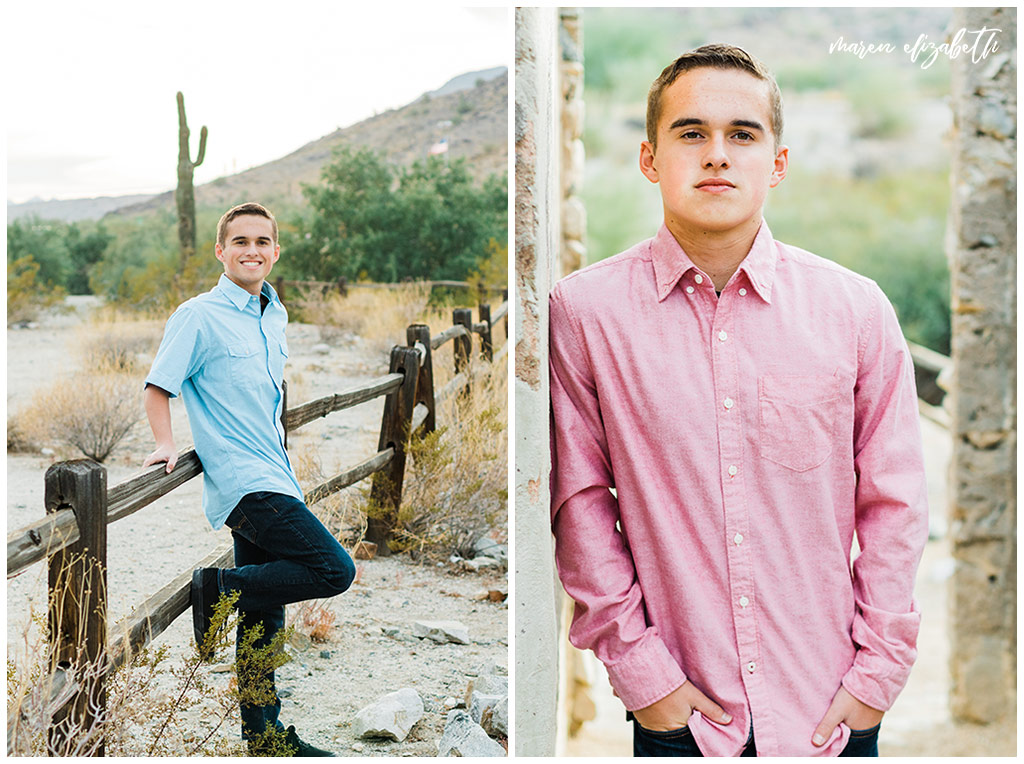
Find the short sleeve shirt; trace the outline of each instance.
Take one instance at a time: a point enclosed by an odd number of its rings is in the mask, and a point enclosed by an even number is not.
[[[182,396],[190,424],[195,449],[204,469],[203,509],[214,530],[220,528],[244,494],[268,490],[302,499],[303,494],[284,448],[284,431],[281,420],[283,402],[282,379],[288,352],[285,335],[288,314],[272,288],[265,282],[261,293],[269,300],[262,313],[259,299],[222,275],[215,289],[184,302],[168,319],[161,344],[145,384],[159,386],[173,397]]]

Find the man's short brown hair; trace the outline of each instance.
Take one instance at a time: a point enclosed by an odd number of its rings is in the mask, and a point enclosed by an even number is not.
[[[783,128],[783,110],[781,93],[773,75],[764,64],[741,48],[725,44],[708,44],[680,56],[662,72],[652,85],[648,95],[646,128],[648,140],[656,149],[657,125],[661,115],[661,95],[682,73],[699,68],[734,69],[744,71],[769,84],[771,123],[776,149],[781,144]]]
[[[278,243],[278,226],[275,218],[272,213],[260,204],[253,202],[249,202],[234,206],[221,217],[217,227],[217,242],[223,249],[226,245],[226,236],[228,224],[237,217],[247,215],[261,216],[270,220],[272,224],[273,238],[274,245]]]

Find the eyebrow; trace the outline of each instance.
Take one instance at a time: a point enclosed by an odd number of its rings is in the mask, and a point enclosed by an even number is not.
[[[669,126],[669,131],[679,128],[693,125],[702,126],[707,124],[699,118],[687,117],[678,119]],[[764,127],[758,121],[737,119],[730,122],[730,126],[735,127],[744,127],[756,130],[765,133]]]

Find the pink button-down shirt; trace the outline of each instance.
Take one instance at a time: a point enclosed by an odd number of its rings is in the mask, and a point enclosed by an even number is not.
[[[904,685],[915,657],[919,617],[911,589],[927,535],[926,490],[912,361],[892,307],[874,282],[800,249],[776,242],[763,222],[750,251],[720,295],[663,225],[656,237],[561,280],[551,292],[552,511],[559,576],[577,605],[569,637],[577,647],[592,649],[605,664],[615,691],[630,711],[648,706],[689,680],[734,717],[722,726],[695,712],[688,723],[704,755],[738,755],[753,725],[759,755],[838,755],[850,735],[843,724],[820,749],[810,739],[840,685],[869,706],[886,711]],[[860,552],[851,556],[855,531]]]

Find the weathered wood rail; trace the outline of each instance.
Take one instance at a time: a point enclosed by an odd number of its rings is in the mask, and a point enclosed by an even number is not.
[[[119,629],[108,631],[106,612],[107,525],[135,513],[203,472],[194,448],[182,450],[174,470],[168,475],[162,463],[108,489],[105,467],[86,459],[54,464],[45,472],[45,517],[8,534],[7,579],[47,558],[49,573],[49,675],[41,680],[51,718],[49,748],[56,755],[68,749],[67,736],[97,729],[105,711],[105,678],[189,610],[191,573],[195,567],[224,567],[234,564],[230,541],[214,550],[141,603]],[[479,322],[473,323],[471,309],[455,309],[452,327],[431,338],[429,326],[417,324],[407,328],[407,345],[392,347],[389,373],[359,386],[288,409],[286,387],[282,421],[286,435],[319,418],[384,396],[378,452],[305,493],[305,502],[311,505],[368,477],[372,477],[371,499],[383,513],[369,521],[367,540],[377,543],[379,553],[384,554],[401,501],[407,444],[412,434],[435,430],[436,405],[460,390],[468,389],[473,335],[479,336],[479,357],[489,362],[502,359],[508,350],[508,293],[492,315],[488,304],[479,305]],[[433,388],[433,351],[452,341],[455,377],[440,391]],[[13,754],[21,718],[17,712],[8,716],[7,752]],[[498,354],[493,352],[493,329],[503,320],[505,342]],[[89,753],[103,756],[102,735]]]
[[[381,283],[351,282],[343,277],[332,282],[309,280],[287,280],[282,277],[275,280],[274,286],[279,298],[284,303],[286,294],[292,289],[318,290],[325,295],[331,292],[336,292],[343,296],[347,296],[349,289],[372,290],[396,290],[418,284],[427,286],[432,291],[436,289],[472,290],[483,299],[486,294],[504,292],[503,300],[507,300],[507,290],[502,287],[487,286],[480,282],[457,281],[451,280],[413,281],[394,283]]]

